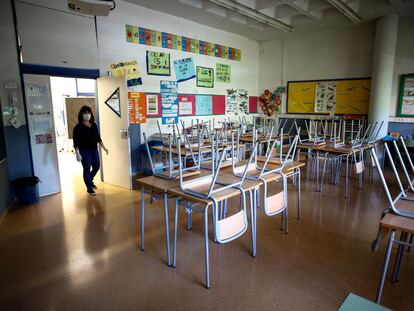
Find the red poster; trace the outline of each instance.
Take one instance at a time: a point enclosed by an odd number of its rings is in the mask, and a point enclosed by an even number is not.
[[[128,97],[129,119],[129,123],[136,124],[142,123],[146,123],[146,98],[145,93],[135,92],[128,92]]]

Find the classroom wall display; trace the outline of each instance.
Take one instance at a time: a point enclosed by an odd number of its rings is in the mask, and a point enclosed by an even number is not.
[[[192,57],[188,57],[190,58],[179,59],[174,61],[174,65],[176,76],[176,78],[177,82],[181,82],[186,81],[192,79],[196,77],[194,63]]]
[[[231,65],[225,64],[216,63],[216,81],[219,82],[226,83],[230,83],[231,81]]]
[[[236,115],[237,113],[237,89],[229,88],[231,89],[226,89],[226,115]]]
[[[249,100],[248,91],[243,89],[238,89],[228,88],[230,89],[226,89],[226,115],[231,115],[229,116],[238,115],[245,115],[249,113]]]
[[[414,117],[414,74],[404,74],[406,75],[401,75],[400,82],[399,96],[399,100],[397,110],[397,115],[403,117]]]
[[[319,112],[315,111],[317,87],[317,83],[324,82],[336,82],[334,114],[363,115],[368,114],[369,110],[370,89],[371,79],[369,78],[357,78],[355,79],[342,79],[322,80],[300,81],[288,81],[287,102],[287,113],[314,114],[324,114],[329,113],[327,110]]]
[[[279,88],[272,92],[268,89],[266,89],[258,99],[259,103],[259,105],[263,113],[270,117],[271,116],[275,113],[279,113],[280,111],[281,101],[281,97],[280,88]]]
[[[162,124],[172,124],[173,122],[178,123],[178,83],[175,81],[160,81],[161,96],[162,112]]]
[[[146,112],[147,116],[157,116],[159,115],[158,108],[159,103],[158,102],[158,95],[156,94],[146,94]]]
[[[195,97],[194,95],[186,94],[181,94],[183,95],[178,95],[179,107],[179,115],[182,116],[194,115],[195,107]]]
[[[212,96],[210,95],[196,95],[196,115],[199,116],[212,115],[213,113],[212,107],[213,105]]]
[[[135,92],[128,92],[128,99],[129,119],[129,123],[131,124],[135,124],[146,123],[146,100],[145,93]]]
[[[315,109],[315,113],[334,113],[336,106],[336,81],[325,81],[321,82],[316,82]]]
[[[138,63],[135,59],[130,61],[121,62],[117,63],[114,63],[110,65],[111,71],[112,76],[126,76],[127,80],[127,86],[129,87],[133,87],[138,85],[142,85],[142,79],[141,74],[138,67]]]
[[[249,105],[248,101],[249,99],[248,95],[248,91],[243,89],[238,89],[238,112],[240,115],[244,115],[248,114],[249,110]]]
[[[120,96],[120,91],[119,86],[104,103],[116,114],[120,117],[121,117],[121,113]]]
[[[165,48],[200,54],[208,56],[240,61],[241,59],[241,50],[234,48],[199,40],[178,35],[158,31],[126,24],[126,41],[131,43],[140,44]]]
[[[148,51],[146,52],[147,74],[149,75],[166,76],[170,76],[171,72],[170,67],[170,54],[161,52]]]
[[[212,68],[197,66],[196,82],[196,86],[198,87],[213,88],[214,86],[214,69]]]

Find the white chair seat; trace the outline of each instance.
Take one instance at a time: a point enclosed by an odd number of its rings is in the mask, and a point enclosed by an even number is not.
[[[218,242],[223,243],[229,242],[236,238],[246,231],[248,225],[247,223],[245,211],[242,210],[235,214],[218,221],[216,225],[216,235]]]
[[[270,196],[266,198],[266,203],[264,207],[266,215],[271,216],[279,213],[284,209],[286,205],[284,191],[282,191],[274,195]]]

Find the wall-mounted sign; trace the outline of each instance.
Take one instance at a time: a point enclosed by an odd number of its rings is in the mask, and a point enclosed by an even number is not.
[[[197,74],[196,83],[197,87],[213,88],[214,86],[214,72],[213,68],[209,68],[205,67],[197,66]]]
[[[171,73],[170,68],[170,54],[161,52],[147,51],[146,54],[147,70],[147,74],[150,75],[166,76],[170,76]]]

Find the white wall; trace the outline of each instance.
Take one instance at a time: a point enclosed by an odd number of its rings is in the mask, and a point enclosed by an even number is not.
[[[232,72],[232,83],[215,83],[214,88],[197,88],[195,79],[179,83],[179,93],[210,94],[225,95],[225,90],[230,87],[247,89],[249,95],[258,96],[259,44],[255,41],[199,24],[122,1],[117,1],[117,9],[107,17],[97,17],[99,45],[100,68],[101,74],[105,74],[110,68],[110,64],[118,61],[137,60],[142,74],[143,85],[134,88],[135,91],[150,92],[160,92],[160,80],[175,80],[175,73],[173,67],[173,60],[188,57],[192,57],[196,65],[215,68],[216,63],[230,64]],[[240,62],[197,54],[131,43],[126,41],[125,28],[126,24],[144,27],[207,41],[241,49],[242,58]],[[170,77],[148,76],[146,72],[146,50],[157,51],[162,51],[170,53],[172,70]],[[147,119],[147,123],[141,127],[141,132],[145,131],[149,135],[157,130],[156,119]],[[222,120],[224,116],[215,116],[216,120]],[[185,117],[186,122],[192,118]],[[209,117],[201,117],[206,121]]]
[[[392,95],[391,100],[390,113],[389,111],[391,117],[395,117],[396,115],[399,97],[399,83],[401,74],[414,74],[414,38],[413,34],[414,26],[414,20],[410,19],[406,17],[400,17],[397,43],[396,54],[396,58],[394,68],[394,73]],[[408,118],[398,118],[402,121],[408,121],[412,122],[412,119]]]
[[[347,78],[370,77],[372,65],[372,53],[374,38],[375,23],[368,23],[360,26],[353,26],[322,32],[306,34],[292,35],[281,39],[263,42],[260,43],[260,73],[259,94],[265,89],[273,89],[281,85],[286,86],[288,81]]]

